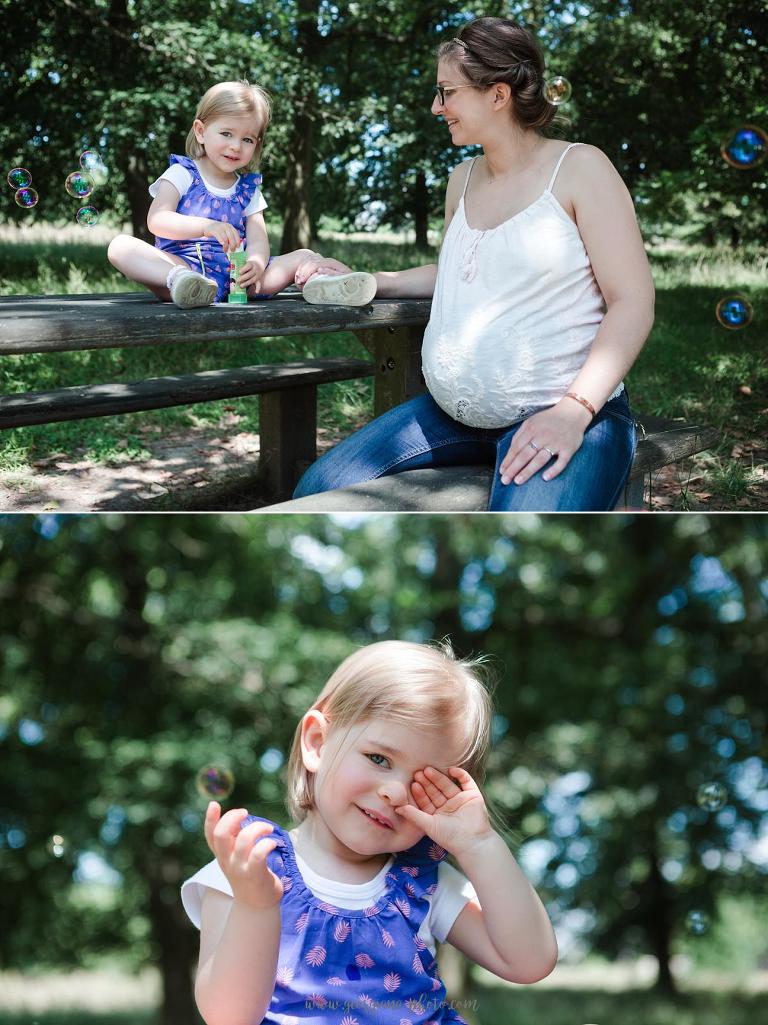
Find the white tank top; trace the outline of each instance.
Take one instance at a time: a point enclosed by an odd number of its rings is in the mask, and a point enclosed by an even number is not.
[[[465,193],[475,160],[470,167],[459,202],[443,241],[429,323],[425,329],[422,359],[425,382],[436,403],[451,417],[470,426],[488,428],[507,426],[559,401],[569,389],[587,357],[606,308],[578,229],[551,193],[559,168],[572,143],[562,153],[545,191],[533,203],[498,226],[484,231],[471,228],[466,221]],[[622,393],[621,383],[611,397]]]

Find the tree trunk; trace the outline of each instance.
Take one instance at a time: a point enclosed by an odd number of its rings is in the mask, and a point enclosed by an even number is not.
[[[151,199],[148,193],[147,186],[148,177],[146,160],[143,153],[130,153],[123,165],[126,191],[129,204],[132,232],[134,236],[148,242],[153,243],[154,239],[147,226],[147,215]]]
[[[130,41],[134,25],[127,8],[127,0],[110,0],[107,16],[107,22],[111,30],[109,36],[109,50],[113,85],[118,89],[129,89],[137,79],[137,52]],[[133,235],[149,242],[154,241],[145,224],[150,200],[147,190],[147,166],[143,153],[137,153],[132,149],[120,148],[116,154],[116,162],[123,172]]]
[[[297,8],[297,25],[296,50],[303,58],[303,72],[298,87],[300,91],[293,99],[294,117],[288,150],[287,172],[285,184],[285,217],[281,242],[281,252],[286,253],[296,249],[311,247],[312,225],[310,213],[310,197],[314,163],[315,126],[318,114],[317,99],[317,86],[313,69],[318,67],[323,41],[317,30],[318,0],[299,0]]]
[[[149,909],[154,938],[159,952],[158,967],[162,976],[162,1001],[160,1019],[161,1025],[193,1025],[201,1021],[195,1005],[190,968],[195,962],[197,953],[197,936],[183,914],[179,897],[179,887],[182,875],[178,861],[172,855],[164,856],[160,865],[151,865],[148,881],[150,894]]]
[[[649,853],[650,871],[648,882],[649,903],[646,925],[653,952],[658,962],[658,974],[655,988],[667,996],[675,996],[676,988],[670,965],[670,943],[671,935],[670,912],[670,902],[667,895],[665,882],[660,870],[654,836],[653,845]]]
[[[429,195],[426,183],[426,177],[424,171],[418,171],[413,196],[413,214],[416,237],[415,242],[417,248],[426,251],[429,247],[428,235],[429,215]]]
[[[285,216],[280,253],[286,253],[301,248],[310,248],[311,242],[310,193],[313,169],[314,113],[314,99],[306,98],[307,107],[295,116],[288,151],[288,167],[285,192],[286,196]]]

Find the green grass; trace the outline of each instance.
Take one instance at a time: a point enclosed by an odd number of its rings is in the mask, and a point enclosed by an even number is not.
[[[582,1025],[589,1022],[598,1025],[726,1025],[750,1025],[765,1020],[768,1013],[768,994],[747,996],[734,993],[702,992],[682,994],[674,999],[666,998],[648,990],[627,990],[615,993],[602,991],[528,987],[512,989],[496,987],[477,991],[476,1025]]]
[[[695,462],[699,483],[725,506],[749,498],[755,479],[749,460],[735,461],[730,455],[734,440],[757,439],[768,431],[768,374],[766,257],[758,251],[720,252],[691,248],[660,251],[651,256],[658,293],[655,329],[627,380],[633,405],[639,414],[682,417],[715,425],[725,433],[723,445]],[[38,391],[93,382],[127,381],[173,373],[340,354],[367,358],[367,354],[352,334],[338,334],[262,339],[251,342],[187,343],[183,345],[4,357],[0,366],[1,392]],[[227,430],[234,413],[238,430],[258,431],[257,401],[250,397],[122,416],[17,429],[4,433],[0,471],[20,471],[52,453],[80,449],[92,460],[106,462],[118,457],[144,458],[149,435],[192,425]],[[106,263],[105,244],[4,241],[0,243],[0,293],[9,294],[128,291],[136,289]],[[362,270],[397,269],[426,262],[431,258],[408,245],[376,240],[337,239],[320,242],[323,251]],[[371,415],[372,384],[371,380],[333,383],[320,389],[319,423],[344,435]],[[727,330],[718,324],[713,313],[718,300],[734,291],[747,293],[754,309],[753,323],[740,330]],[[690,468],[680,471],[681,507],[686,508]]]
[[[583,1025],[588,1022],[597,1025],[734,1025],[750,1025],[768,1019],[768,995],[764,993],[754,995],[714,992],[687,993],[673,999],[665,998],[647,990],[629,990],[616,993],[601,991],[527,987],[513,989],[490,987],[477,990],[457,1006],[457,1010],[473,1025]],[[84,1011],[0,1012],[0,1025],[153,1025],[159,1019],[150,1011],[97,1013]]]

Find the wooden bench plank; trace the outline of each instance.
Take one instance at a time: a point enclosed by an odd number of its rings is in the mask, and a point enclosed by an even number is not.
[[[13,296],[0,298],[0,355],[186,343],[198,341],[247,340],[261,337],[424,326],[429,318],[430,300],[375,300],[365,307],[327,306],[311,305],[291,294],[281,295],[270,301],[240,305],[221,304],[201,309],[182,310],[169,303],[161,303],[149,292],[65,296]]]
[[[472,512],[486,510],[493,471],[492,466],[461,466],[435,469],[411,470],[338,489],[260,508],[259,512],[290,512],[377,511]],[[638,448],[627,485],[617,507],[643,508],[643,478],[651,471],[707,448],[719,439],[719,432],[714,428],[645,416],[642,420],[645,433],[639,431]]]
[[[341,357],[269,364],[154,378],[142,381],[70,387],[51,391],[12,394],[0,397],[0,428],[6,428],[105,416],[289,389],[312,387],[328,382],[372,376],[373,366],[366,361]]]

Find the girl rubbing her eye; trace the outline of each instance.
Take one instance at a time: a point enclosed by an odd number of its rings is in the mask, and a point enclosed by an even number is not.
[[[448,648],[387,640],[360,649],[338,667],[297,727],[288,767],[288,806],[294,825],[289,830],[240,808],[225,813],[212,801],[205,817],[205,836],[215,859],[182,885],[182,900],[189,917],[201,930],[196,1000],[206,1025],[253,1025],[258,1022],[330,1025],[461,1023],[463,1019],[448,998],[435,959],[436,943],[446,941],[502,979],[531,984],[552,972],[558,954],[554,934],[543,905],[491,823],[481,787],[489,744],[492,704],[475,662],[458,660]],[[459,868],[445,861],[450,853]]]
[[[379,297],[432,297],[431,317],[423,338],[422,369],[428,391],[372,421],[309,467],[294,495],[300,497],[412,469],[487,463],[496,469],[488,508],[495,511],[612,510],[622,492],[636,450],[635,425],[623,380],[652,329],[655,293],[630,194],[612,164],[598,148],[580,143],[569,144],[544,135],[558,109],[546,99],[544,58],[533,34],[507,18],[481,18],[462,27],[458,37],[439,46],[434,114],[442,120],[454,146],[480,145],[483,154],[459,164],[450,174],[445,201],[445,229],[438,264],[376,275]]]

